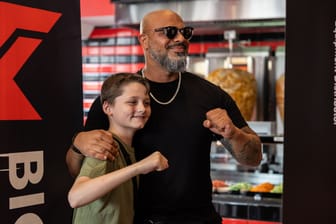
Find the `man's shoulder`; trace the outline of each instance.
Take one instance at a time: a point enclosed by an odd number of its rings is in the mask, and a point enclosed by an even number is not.
[[[183,76],[191,78],[200,79],[198,78],[202,79],[205,79],[205,75],[193,73],[193,72],[186,71],[182,73],[182,77]]]
[[[189,83],[195,85],[202,85],[208,88],[212,88],[217,86],[207,80],[205,75],[198,74],[190,72],[184,72],[183,74],[182,72],[183,80],[185,80]]]

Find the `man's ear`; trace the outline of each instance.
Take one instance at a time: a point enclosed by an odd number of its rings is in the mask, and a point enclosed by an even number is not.
[[[142,49],[147,49],[148,41],[148,36],[145,34],[140,34],[138,37],[138,38],[140,45],[144,48]]]

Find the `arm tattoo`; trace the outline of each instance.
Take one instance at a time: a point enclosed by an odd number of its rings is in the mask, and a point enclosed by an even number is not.
[[[224,146],[232,155],[238,162],[246,164],[245,163],[251,164],[250,163],[252,162],[252,164],[257,164],[253,161],[258,161],[259,153],[259,145],[258,141],[254,138],[250,138],[247,142],[244,143],[241,149],[234,149],[232,145],[228,139],[222,138],[220,141]]]
[[[220,141],[227,150],[236,158],[236,154],[235,156],[232,145],[228,139],[224,138],[220,139]]]
[[[257,161],[259,154],[259,149],[257,141],[254,139],[256,138],[252,138],[246,142],[243,147],[240,153],[240,156],[243,161]]]

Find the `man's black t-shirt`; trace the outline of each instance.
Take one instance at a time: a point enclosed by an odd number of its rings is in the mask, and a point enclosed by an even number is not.
[[[221,108],[226,109],[234,124],[239,128],[247,125],[233,99],[225,92],[215,85],[196,75],[186,72],[181,74],[181,87],[174,101],[167,105],[162,105],[151,99],[152,114],[144,128],[136,132],[133,142],[135,149],[137,161],[158,150],[168,159],[169,168],[162,172],[154,172],[140,176],[138,199],[139,205],[136,212],[139,217],[147,217],[154,214],[158,216],[197,217],[206,219],[214,213],[212,203],[212,186],[210,174],[210,147],[213,140],[221,136],[216,136],[208,129],[203,127],[203,122],[208,111],[215,108]],[[89,112],[84,130],[103,129],[108,129],[108,120],[102,109],[98,98],[93,104]],[[161,101],[167,101],[172,97],[176,89],[178,80],[168,83],[158,83],[150,81],[151,93]]]

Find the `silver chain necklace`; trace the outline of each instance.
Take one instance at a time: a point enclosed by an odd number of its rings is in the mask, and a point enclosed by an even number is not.
[[[174,94],[171,99],[165,102],[163,102],[157,99],[151,92],[149,93],[150,95],[154,100],[155,101],[160,104],[163,105],[167,105],[171,103],[176,97],[180,89],[181,81],[181,72],[179,72],[179,79],[177,88]],[[144,74],[144,70],[142,68],[141,74],[142,72],[142,77],[145,78],[146,78]]]

